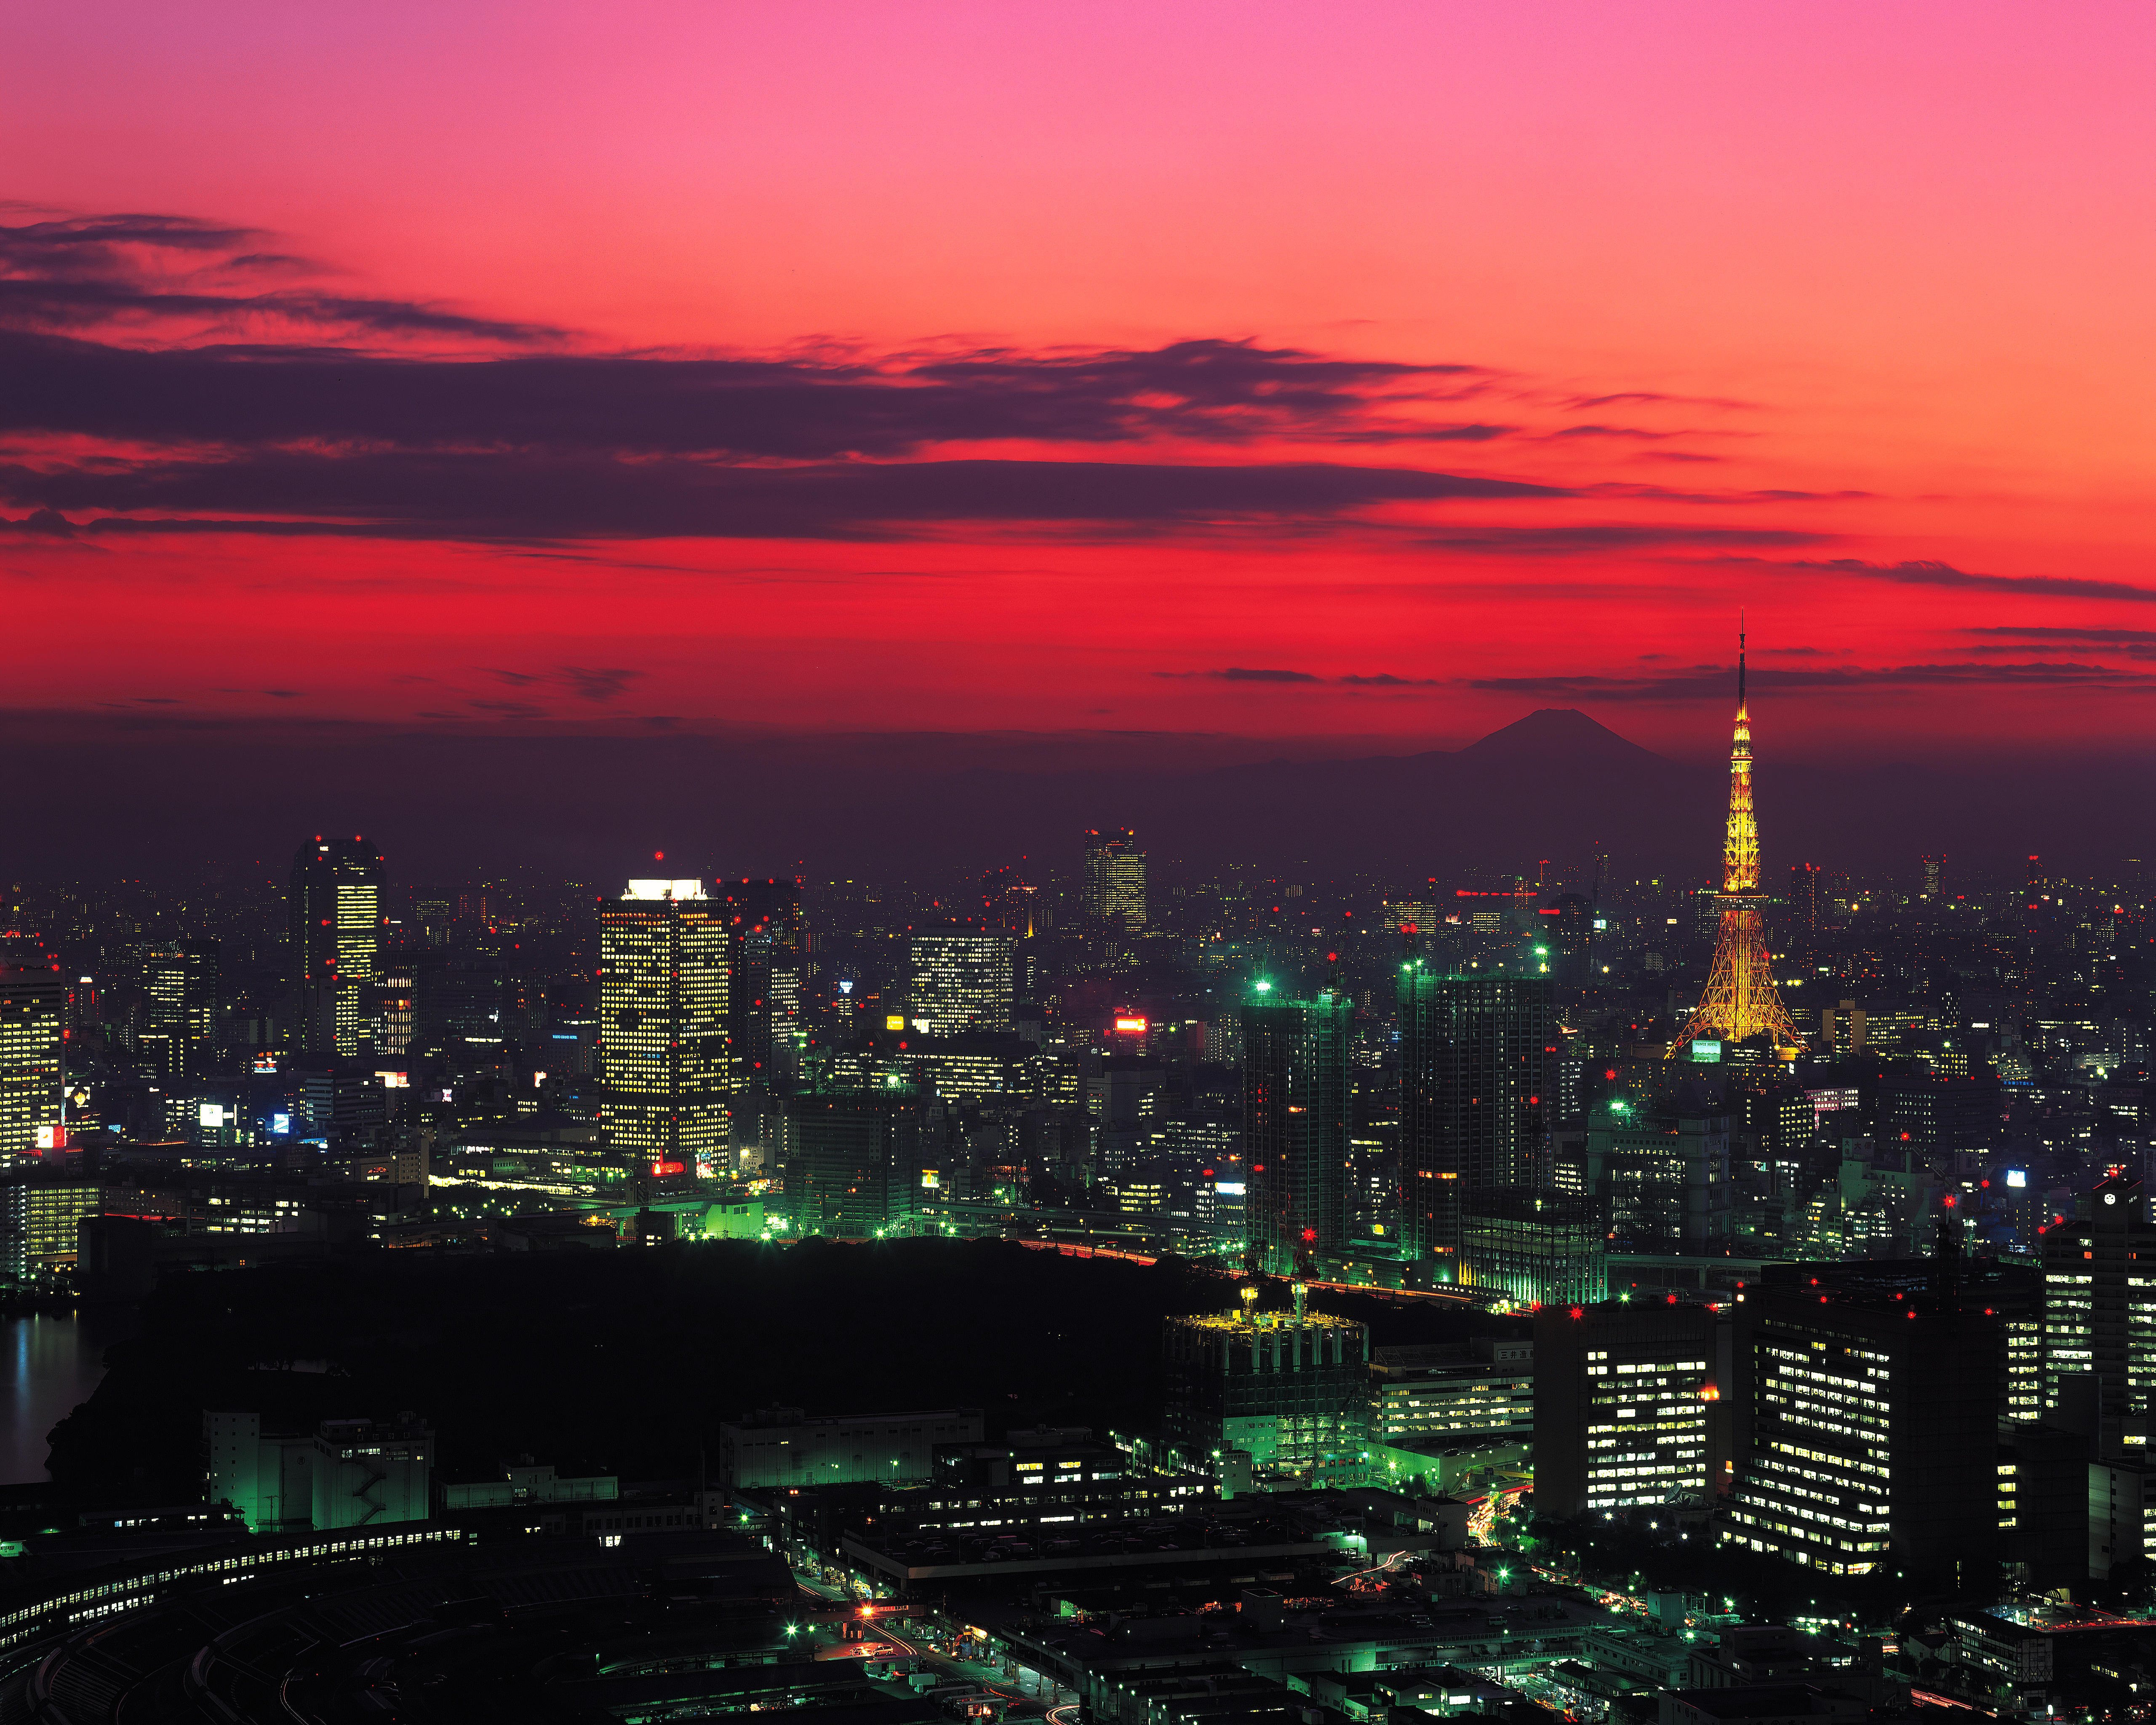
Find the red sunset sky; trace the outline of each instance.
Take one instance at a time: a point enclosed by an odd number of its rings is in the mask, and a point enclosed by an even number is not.
[[[1884,729],[1987,747],[2138,742],[2156,687],[2151,412],[2156,14],[2128,4],[1039,4],[155,6],[98,1],[18,16],[0,81],[0,511],[9,710],[504,726],[1181,731],[1442,745],[1549,706],[1575,706],[1650,747],[1720,748],[1737,610],[1748,611],[1763,747],[1821,756],[1871,747]]]

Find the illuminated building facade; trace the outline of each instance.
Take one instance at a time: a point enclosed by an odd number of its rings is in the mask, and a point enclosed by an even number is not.
[[[384,1058],[402,1059],[408,1051],[418,1027],[418,998],[421,980],[421,970],[408,954],[382,960],[382,968],[373,988],[372,1019],[375,1051]]]
[[[169,1085],[182,1086],[212,1075],[217,1069],[220,995],[218,951],[214,942],[157,942],[143,954],[143,978],[148,1008],[141,1041],[146,1062]]]
[[[1346,993],[1329,991],[1310,1001],[1275,1000],[1262,982],[1244,1007],[1244,1152],[1246,1167],[1245,1216],[1249,1250],[1265,1272],[1276,1275],[1311,1274],[1320,1255],[1340,1254],[1347,1248],[1347,1181],[1351,1124],[1349,1037],[1354,1004]]]
[[[1711,1491],[1708,1440],[1709,1401],[1722,1392],[1712,1384],[1715,1315],[1706,1307],[1671,1303],[1609,1301],[1544,1307],[1536,1316],[1534,1346],[1537,1512],[1563,1517],[1706,1497]]]
[[[1386,1444],[1430,1440],[1527,1441],[1534,1436],[1534,1369],[1532,1342],[1503,1337],[1479,1337],[1471,1347],[1448,1345],[1380,1348],[1373,1352],[1372,1371],[1377,1393],[1377,1437]]]
[[[1014,1430],[1002,1443],[939,1445],[931,1483],[886,1496],[883,1513],[916,1533],[1023,1529],[1055,1537],[1058,1531],[1194,1512],[1205,1505],[1210,1492],[1203,1481],[1188,1474],[1163,1475],[1137,1466],[1118,1446],[1093,1439],[1089,1430]]]
[[[18,1278],[35,1277],[74,1262],[78,1247],[78,1224],[80,1218],[101,1212],[103,1189],[86,1180],[52,1178],[33,1171],[0,1183],[0,1269]]]
[[[11,968],[0,970],[0,1157],[31,1153],[52,1147],[62,1119],[62,1096],[71,991],[64,978],[55,970]]]
[[[2096,1383],[2099,1449],[2111,1451],[2126,1444],[2145,1449],[2156,1404],[2156,1233],[2139,1179],[2115,1175],[2101,1182],[2087,1199],[2076,1202],[2075,1216],[2046,1228],[2041,1239],[2044,1281],[2041,1393],[2044,1411],[2056,1413],[2061,1406],[2061,1378],[2092,1378]]]
[[[1977,1568],[1999,1555],[1998,1422],[2005,1393],[2005,1289],[1943,1284],[1937,1264],[1918,1260],[1903,1263],[1771,1265],[1738,1308],[1734,1346],[1735,1477],[1722,1534],[1722,1542],[1840,1575],[1891,1572],[1976,1583]]]
[[[1163,1435],[1187,1455],[1204,1459],[1226,1450],[1244,1450],[1260,1471],[1298,1474],[1365,1451],[1370,1435],[1368,1334],[1363,1326],[1349,1319],[1296,1312],[1168,1317],[1163,1326],[1163,1360],[1167,1389]]]
[[[367,986],[374,974],[380,938],[382,856],[358,834],[349,841],[317,837],[295,853],[290,876],[289,955],[299,1007],[298,1037],[303,1050],[351,1057],[368,1050]]]
[[[696,1177],[700,1169],[725,1166],[729,1147],[728,1104],[734,1086],[728,1032],[730,937],[723,906],[709,896],[697,880],[637,880],[600,911],[600,1021],[597,1044],[602,1083],[602,1119],[609,1147],[649,1178]]]
[[[916,932],[909,937],[911,1024],[924,1034],[937,1037],[981,1034],[1004,1034],[1012,1031],[1014,994],[1010,944],[1004,936],[975,927],[953,927]]]
[[[1502,1291],[1518,1305],[1592,1302],[1604,1298],[1607,1286],[1607,1209],[1594,1199],[1534,1188],[1470,1188],[1460,1198],[1455,1281],[1462,1286]]]
[[[895,1074],[921,1092],[963,1106],[999,1098],[1029,1102],[1036,1099],[1040,1088],[1040,1052],[1035,1045],[1010,1035],[963,1035],[946,1037],[907,1034],[901,1047],[880,1055],[871,1064],[868,1081]]]
[[[1739,1043],[1762,1035],[1771,1037],[1776,1049],[1797,1049],[1804,1045],[1774,983],[1761,909],[1758,838],[1753,791],[1750,733],[1745,687],[1743,637],[1740,632],[1738,701],[1731,762],[1731,778],[1717,946],[1704,995],[1672,1048],[1700,1040]]]
[[[1128,828],[1089,831],[1086,836],[1082,908],[1089,923],[1130,936],[1143,932],[1147,920],[1146,852],[1138,846],[1135,833]]]
[[[1586,1145],[1587,1191],[1604,1204],[1614,1250],[1711,1256],[1726,1250],[1731,1232],[1734,1187],[1731,1178],[1729,1119],[1726,1104],[1715,1092],[1693,1081],[1682,1086],[1666,1106],[1649,1107],[1618,1096],[1599,1101],[1589,1110]]]
[[[1409,1245],[1419,1255],[1457,1256],[1463,1195],[1468,1189],[1538,1185],[1556,1044],[1553,984],[1546,976],[1507,978],[1438,973],[1412,951],[1399,974],[1401,1211]]]

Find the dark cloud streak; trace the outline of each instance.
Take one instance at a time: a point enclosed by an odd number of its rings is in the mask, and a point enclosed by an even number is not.
[[[1413,470],[1298,464],[1225,465],[992,460],[834,465],[780,469],[528,455],[272,452],[224,460],[169,462],[116,470],[93,465],[55,471],[0,465],[0,498],[39,511],[207,513],[223,517],[198,531],[314,531],[484,540],[636,539],[669,536],[848,538],[886,536],[897,527],[943,521],[1115,522],[1142,528],[1216,521],[1334,518],[1375,505],[1460,499],[1563,497],[1554,488]],[[173,521],[105,516],[73,523],[74,531],[94,534],[173,531]],[[306,523],[234,519],[251,515],[309,516]]]

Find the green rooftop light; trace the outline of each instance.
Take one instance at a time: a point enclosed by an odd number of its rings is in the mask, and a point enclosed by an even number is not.
[[[1255,990],[1260,993],[1269,992],[1271,987],[1270,982],[1264,980],[1259,980],[1255,984]]]

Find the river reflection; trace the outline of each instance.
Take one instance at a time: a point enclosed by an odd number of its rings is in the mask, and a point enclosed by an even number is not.
[[[0,1406],[0,1484],[45,1481],[48,1436],[51,1428],[90,1396],[104,1373],[103,1351],[126,1331],[126,1319],[102,1315],[77,1316],[31,1315],[0,1319],[0,1370],[8,1388]]]

